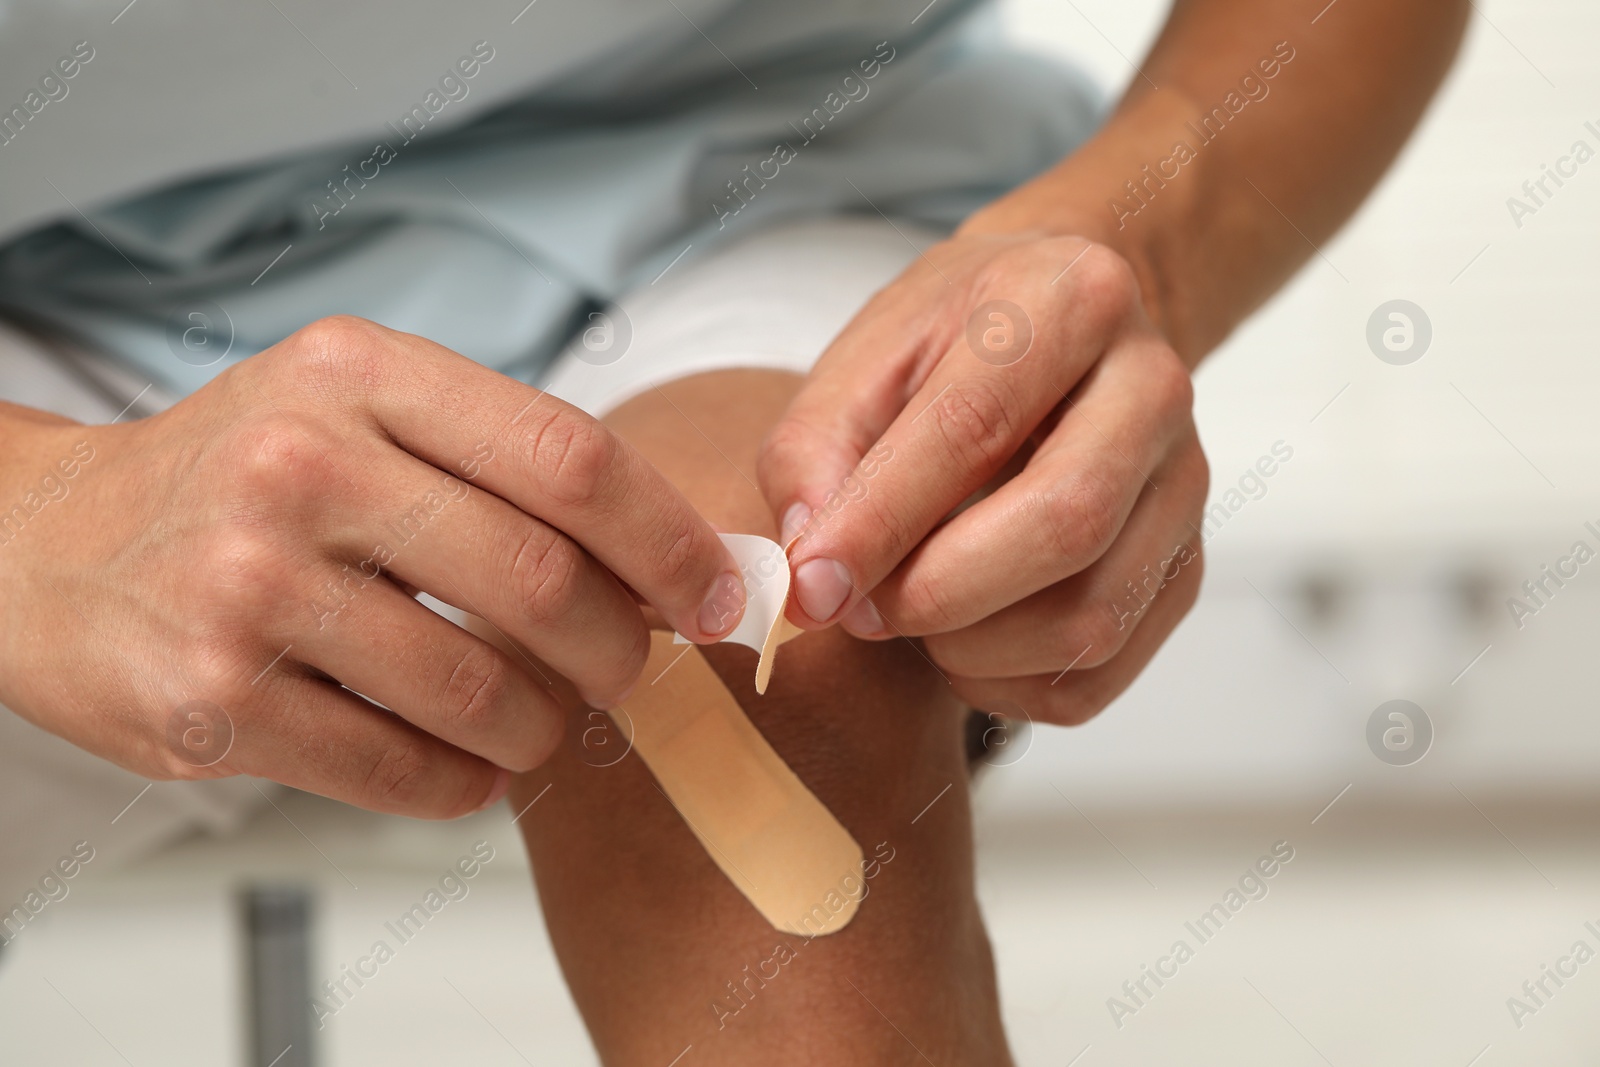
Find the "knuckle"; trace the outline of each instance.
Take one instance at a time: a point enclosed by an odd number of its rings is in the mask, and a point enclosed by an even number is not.
[[[1097,605],[1081,613],[1068,615],[1058,621],[1055,630],[1060,669],[1072,664],[1074,670],[1094,668],[1109,662],[1123,647],[1131,635],[1137,618],[1127,614],[1114,601],[1104,605]]]
[[[703,595],[709,581],[695,581],[703,573],[710,573],[710,568],[701,569],[700,562],[707,558],[706,547],[693,529],[684,528],[662,547],[654,561],[656,579],[697,607],[696,598]]]
[[[950,450],[960,459],[989,468],[1004,462],[1011,454],[1015,420],[1007,408],[1006,398],[999,388],[981,379],[975,379],[950,387],[934,401],[934,414],[941,434]]]
[[[1015,254],[1007,252],[994,257],[981,264],[974,273],[971,288],[976,304],[989,299],[1016,296],[1018,272],[1026,274],[1027,264],[1018,259]]]
[[[1044,517],[1044,530],[1049,538],[1048,547],[1060,559],[1068,561],[1075,571],[1100,556],[1112,542],[1120,523],[1122,502],[1116,486],[1102,476],[1084,469],[1075,471],[1067,480],[1045,493],[1040,509]]]
[[[1192,434],[1182,451],[1180,459],[1180,475],[1191,496],[1192,511],[1196,513],[1202,510],[1209,495],[1211,476],[1209,462],[1197,438]]]
[[[511,587],[519,598],[517,608],[523,618],[536,626],[546,626],[558,623],[577,607],[580,590],[579,576],[581,564],[577,547],[557,531],[542,524],[533,524],[517,549],[511,565]]]
[[[649,657],[651,646],[649,630],[643,623],[642,617],[637,615],[638,623],[633,626],[634,637],[623,658],[619,673],[621,680],[621,689],[638,682],[641,678]]]
[[[247,508],[263,501],[271,506],[282,507],[286,488],[296,490],[291,496],[315,492],[330,486],[339,475],[330,457],[340,447],[337,437],[314,420],[294,420],[274,414],[238,427],[227,446],[228,465],[235,481],[246,493],[243,503]]]
[[[261,668],[250,669],[250,662],[258,653],[253,652],[254,643],[245,641],[217,628],[208,633],[192,635],[186,643],[183,665],[186,678],[198,694],[225,707],[245,701],[250,693],[244,682]]]
[[[561,504],[575,507],[593,504],[601,494],[619,454],[619,441],[602,424],[578,412],[560,412],[546,422],[533,442],[533,465],[539,476],[544,491]]]
[[[1038,709],[1039,717],[1053,725],[1070,727],[1082,725],[1096,716],[1104,705],[1096,700],[1086,700],[1083,691],[1076,689],[1056,692],[1046,680],[1040,683]]]
[[[923,537],[923,532],[915,526],[907,513],[877,501],[870,501],[861,509],[861,518],[855,520],[859,527],[870,522],[876,529],[878,546],[889,546],[890,550],[879,557],[890,563],[896,558],[902,558],[916,547]]]
[[[1190,545],[1190,555],[1183,567],[1183,580],[1176,583],[1178,587],[1170,593],[1177,604],[1180,617],[1187,614],[1197,601],[1205,573],[1205,552],[1197,540]]]
[[[635,609],[631,618],[608,636],[606,646],[599,650],[600,659],[591,666],[585,679],[586,691],[595,697],[613,698],[641,679],[650,654],[650,635],[641,615]]]
[[[1024,708],[1030,721],[1058,726],[1077,726],[1092,718],[1099,708],[1086,707],[1078,686],[1053,683],[1055,675],[1051,674],[1009,679],[997,684],[962,678],[952,679],[960,695],[976,708],[993,712],[1014,704]]]
[[[792,494],[803,485],[808,474],[815,478],[816,472],[812,468],[820,458],[831,458],[838,444],[797,418],[789,416],[780,420],[766,433],[759,446],[756,459],[756,481],[761,491],[768,499],[779,500],[780,506],[786,505]]]
[[[405,739],[386,745],[372,763],[364,784],[363,794],[380,810],[401,811],[415,811],[426,798],[433,761],[425,744],[416,739]]]
[[[247,612],[259,618],[291,599],[293,577],[297,570],[284,548],[261,530],[229,523],[216,528],[204,537],[191,559],[191,575],[199,580],[201,597],[209,593],[215,607],[236,612]]]
[[[1149,376],[1146,386],[1148,398],[1157,411],[1170,418],[1183,418],[1192,412],[1194,401],[1194,388],[1192,376],[1173,350],[1164,347]]]
[[[152,758],[146,761],[152,766],[137,768],[150,777],[165,781],[199,781],[231,776],[238,772],[225,765],[222,758],[213,761],[208,750],[205,758],[196,758],[200,749],[190,747],[189,737],[194,724],[183,717],[185,702],[175,700],[171,706],[163,707],[150,724],[149,746]],[[237,686],[236,675],[221,680],[221,684],[213,685],[204,680],[202,670],[186,671],[196,687],[189,692],[204,694],[206,701],[221,701],[224,713],[231,715],[238,710],[226,698],[226,694]]]
[[[814,407],[823,401],[803,396],[794,402],[796,408],[805,402],[804,410],[791,410],[767,432],[758,449],[756,467],[758,486],[770,498],[789,493],[808,480],[815,482],[823,471],[850,471],[876,442],[876,436],[853,423],[831,426],[816,421],[820,414]]]
[[[1139,303],[1139,286],[1132,268],[1123,257],[1105,245],[1091,244],[1082,254],[1072,271],[1075,296],[1091,309],[1105,315],[1119,317]]]
[[[341,394],[353,386],[371,388],[381,382],[390,349],[383,328],[374,322],[352,315],[335,315],[318,320],[304,327],[289,338],[284,350],[283,360],[296,381],[317,389],[332,389]]]
[[[966,644],[955,635],[947,633],[928,635],[921,640],[927,656],[940,671],[951,677],[982,674],[984,665],[975,661]]]
[[[705,585],[709,584],[709,576],[715,569],[715,557],[711,551],[712,546],[700,537],[696,529],[686,525],[659,552],[654,562],[657,578],[671,588],[684,590],[685,594],[692,598],[703,595]]]
[[[297,348],[302,349],[347,347],[352,343],[373,335],[377,328],[375,323],[361,317],[347,314],[335,314],[314,321],[292,335],[298,341]]]
[[[900,592],[895,617],[896,624],[908,635],[936,635],[948,632],[956,627],[961,606],[955,598],[955,583],[917,580],[908,582]],[[930,654],[936,641],[930,636],[928,640]],[[934,656],[935,662],[944,667],[938,657]]]
[[[148,770],[147,777],[161,781],[196,781],[209,780],[225,776],[231,776],[232,772],[214,765],[208,766],[200,766],[187,762],[171,751],[161,743],[154,767]]]
[[[806,451],[814,442],[814,434],[803,424],[791,418],[783,418],[768,431],[759,446],[757,457],[757,480],[764,490],[772,487],[789,472],[790,466],[785,460],[788,456],[806,455]]]
[[[986,297],[1016,298],[1027,282],[1040,278],[1049,279],[1061,268],[1057,260],[1068,261],[1079,252],[1085,242],[1079,238],[1038,238],[1009,242],[985,258],[975,271],[973,283],[975,292]]]
[[[440,697],[443,715],[454,728],[469,736],[478,737],[490,732],[504,706],[512,683],[511,669],[501,654],[487,644],[477,643],[468,648],[457,661],[443,687]]]

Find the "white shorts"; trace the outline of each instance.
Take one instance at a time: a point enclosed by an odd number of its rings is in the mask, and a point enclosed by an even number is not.
[[[597,415],[658,384],[707,370],[740,367],[784,369],[803,374],[866,300],[941,236],[926,229],[873,217],[849,217],[787,224],[727,243],[702,259],[685,258],[652,282],[604,309],[552,367],[545,386],[551,393]],[[249,779],[154,783],[87,754],[0,707],[0,913],[9,909],[80,840],[96,849],[90,869],[109,867],[199,828],[222,834],[239,825],[262,799]],[[53,349],[0,323],[0,399],[56,412],[89,423],[106,423],[137,398],[129,418],[158,410],[170,400],[113,365]]]
[[[896,277],[916,256],[943,236],[913,223],[852,216],[784,224],[723,245],[703,259],[680,264],[596,315],[552,367],[544,386],[552,394],[598,416],[660,383],[711,370],[744,367],[783,369],[803,375],[870,296]]]

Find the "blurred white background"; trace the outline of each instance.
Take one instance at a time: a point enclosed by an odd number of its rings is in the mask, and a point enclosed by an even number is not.
[[[1505,202],[1581,137],[1600,148],[1584,121],[1600,122],[1592,47],[1600,22],[1592,5],[1477,5],[1462,59],[1396,167],[1347,229],[1314,256],[1298,278],[1200,370],[1198,422],[1212,468],[1213,503],[1280,439],[1295,450],[1260,498],[1239,510],[1210,540],[1206,601],[1119,711],[1071,735],[1038,739],[1054,764],[1096,793],[1187,802],[1373,771],[1359,727],[1381,701],[1405,697],[1425,707],[1441,732],[1439,758],[1459,784],[1512,789],[1588,788],[1600,738],[1590,706],[1582,642],[1595,636],[1600,585],[1582,573],[1519,631],[1505,600],[1588,533],[1582,524],[1600,518],[1600,444],[1592,405],[1600,390],[1591,294],[1600,278],[1600,185],[1582,171],[1518,229]],[[1154,4],[1017,2],[1009,10],[1018,37],[1073,59],[1120,87],[1158,28],[1163,8]],[[1394,298],[1419,304],[1432,323],[1432,343],[1419,361],[1400,367],[1377,360],[1365,341],[1368,316]],[[1416,792],[1427,773],[1378,776],[1375,784]]]
[[[1505,1002],[1581,937],[1600,949],[1600,854],[1595,809],[1600,720],[1593,714],[1600,615],[1600,564],[1585,568],[1519,630],[1505,601],[1581,538],[1600,548],[1600,436],[1592,431],[1600,374],[1594,341],[1600,276],[1600,162],[1588,164],[1519,229],[1505,200],[1600,124],[1600,9],[1574,0],[1478,3],[1463,58],[1401,161],[1350,227],[1200,372],[1200,419],[1217,499],[1280,440],[1294,455],[1210,541],[1207,585],[1199,605],[1146,675],[1113,709],[1082,729],[1017,736],[979,787],[981,881],[1018,1061],[1030,1067],[1166,1064],[1591,1064],[1600,1052],[1600,967],[1584,968],[1519,1028]],[[382,819],[295,796],[229,841],[191,840],[120,873],[89,872],[0,967],[0,1061],[206,1065],[243,1062],[243,1006],[231,891],[249,877],[309,884],[320,894],[316,975],[332,974],[482,835],[499,853],[472,891],[323,1030],[322,1062],[593,1063],[586,1039],[555,969],[506,811],[443,827]],[[1116,92],[1160,24],[1162,4],[1122,0],[1005,0],[1011,33],[1030,46],[1080,63]],[[1269,887],[1119,1028],[1106,1005],[1279,840],[1296,851]],[[1413,700],[1436,735],[1421,762],[1392,767],[1368,748],[1367,718],[1388,699]],[[1394,298],[1420,305],[1433,327],[1426,355],[1403,367],[1379,361],[1365,341],[1369,315]]]

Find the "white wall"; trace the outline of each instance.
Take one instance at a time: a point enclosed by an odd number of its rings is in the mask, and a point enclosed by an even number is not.
[[[1593,60],[1600,8],[1572,2],[1477,4],[1463,55],[1412,144],[1356,218],[1281,294],[1210,359],[1198,375],[1198,417],[1218,496],[1279,439],[1292,445],[1295,457],[1212,540],[1202,601],[1150,670],[1110,712],[1079,731],[1036,730],[1027,757],[991,781],[991,805],[1060,805],[1047,781],[1069,781],[1101,801],[1215,803],[1293,789],[1329,796],[1353,779],[1386,789],[1449,789],[1449,780],[1509,790],[1574,789],[1592,782],[1600,736],[1592,721],[1592,638],[1600,629],[1600,562],[1588,567],[1519,632],[1504,601],[1581,537],[1600,550],[1584,521],[1600,522],[1600,435],[1592,431],[1600,371],[1594,342],[1600,277],[1600,159],[1593,160],[1518,228],[1505,202],[1580,137],[1600,151],[1584,120],[1600,123],[1600,70]],[[1031,47],[1078,61],[1119,91],[1158,28],[1166,5],[1115,0],[1005,0],[1011,33]],[[1362,732],[1369,712],[1393,696],[1422,704],[1439,731],[1433,752],[1414,768],[1389,768],[1370,755]],[[1420,362],[1396,367],[1377,360],[1364,340],[1368,315],[1391,298],[1411,299],[1430,316],[1434,340]],[[1333,615],[1319,624],[1303,591],[1308,583],[1335,591]]]

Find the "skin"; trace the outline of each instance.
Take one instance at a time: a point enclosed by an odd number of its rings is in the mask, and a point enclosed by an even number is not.
[[[1208,475],[1192,422],[1190,370],[1308,259],[1358,205],[1400,149],[1456,53],[1469,7],[1463,0],[1343,0],[1328,8],[1301,0],[1181,0],[1114,115],[1085,146],[1054,168],[980,211],[868,303],[831,346],[763,448],[759,470],[764,494],[789,535],[805,531],[792,553],[797,594],[788,616],[808,630],[838,623],[863,638],[917,636],[963,697],[982,707],[1019,705],[1040,722],[1081,723],[1130,683],[1192,604],[1201,578],[1199,521]],[[1192,129],[1248,75],[1256,85],[1220,134],[1138,202],[1125,186],[1173,155],[1174,142],[1201,143]],[[1130,581],[1146,588],[1147,568],[1168,576],[1147,609],[1124,618]],[[967,339],[973,321],[1000,343],[985,361]],[[998,320],[981,311],[995,299],[1014,305]],[[857,465],[887,445],[893,462]],[[1031,329],[1032,345],[1006,344]],[[983,498],[950,519],[975,493]]]
[[[1009,1067],[990,950],[975,898],[967,768],[961,728],[966,709],[912,642],[862,642],[833,627],[782,646],[768,693],[754,693],[755,652],[734,645],[705,648],[703,654],[775,749],[856,838],[870,861],[866,893],[853,923],[838,933],[810,940],[773,930],[718,869],[659,789],[618,728],[566,691],[567,740],[541,768],[514,781],[510,802],[530,852],[548,928],[573,995],[606,1067],[662,1067],[693,1045],[684,1063],[922,1067],[926,1062]],[[642,395],[605,418],[607,423],[661,469],[698,509],[723,528],[772,536],[777,532],[754,480],[758,442],[801,384],[792,374],[745,370],[695,376]]]
[[[1200,578],[1198,522],[1208,477],[1192,421],[1189,371],[1344,222],[1393,159],[1451,63],[1470,7],[1465,1],[1180,0],[1127,96],[1100,132],[1067,160],[977,213],[870,302],[830,348],[762,446],[756,476],[785,537],[796,533],[794,622],[812,631],[836,624],[865,639],[915,635],[966,701],[1063,724],[1086,720],[1131,682],[1194,601]],[[730,629],[741,608],[728,560],[703,522],[648,467],[570,409],[547,403],[526,431],[510,422],[533,396],[419,339],[335,319],[293,336],[162,415],[127,426],[80,428],[43,413],[0,405],[0,501],[20,500],[82,439],[100,456],[74,485],[72,505],[50,505],[0,552],[0,700],[47,729],[145,775],[194,777],[248,771],[378,809],[435,815],[458,814],[499,795],[504,769],[533,766],[554,746],[561,714],[529,672],[405,602],[415,587],[483,614],[575,679],[595,704],[618,701],[644,662],[644,625],[627,586],[698,641]],[[374,524],[404,511],[485,441],[503,447],[469,494],[326,628],[306,604],[369,554]],[[1161,160],[1277,48],[1293,49],[1257,99],[1133,213],[1110,204]],[[225,761],[199,769],[166,736],[176,708],[200,698],[228,708],[238,734]],[[1130,618],[1117,610],[1152,568],[1162,576],[1151,604]],[[967,342],[969,326],[1002,339],[985,362]],[[333,683],[347,682],[399,713],[389,716]],[[894,462],[862,463],[884,446]]]

